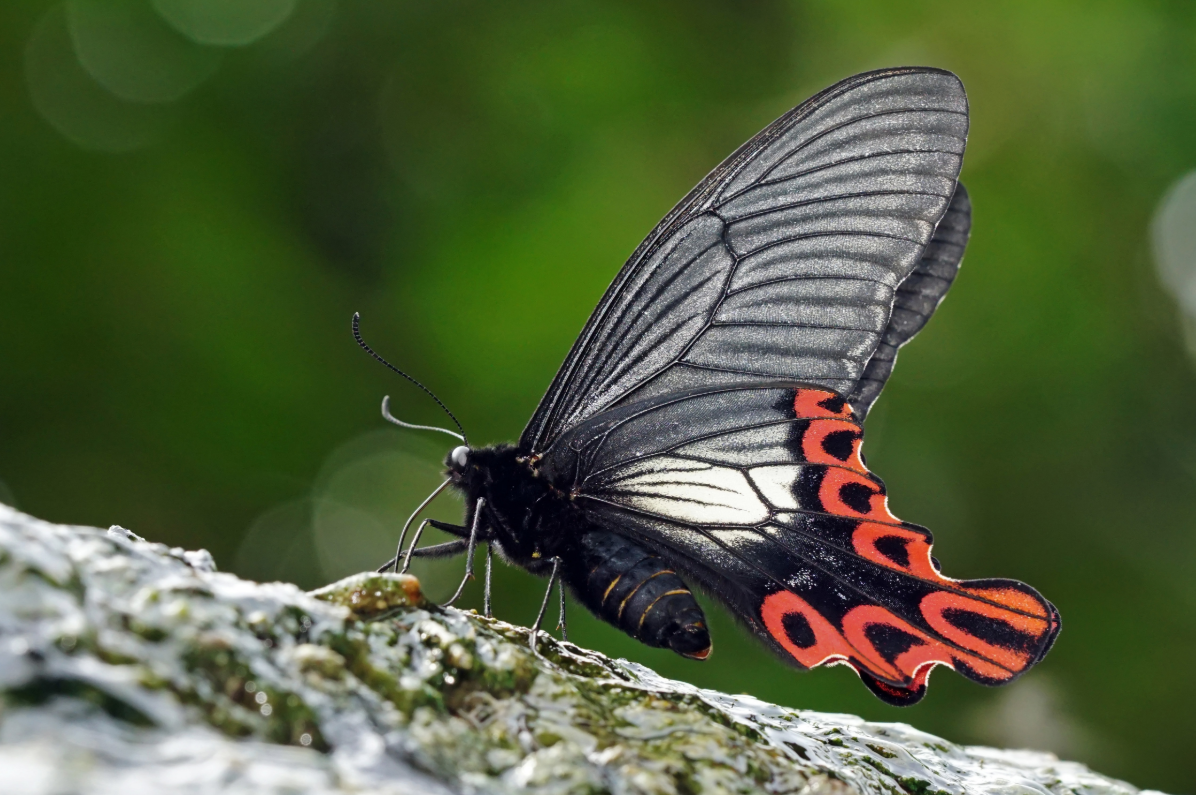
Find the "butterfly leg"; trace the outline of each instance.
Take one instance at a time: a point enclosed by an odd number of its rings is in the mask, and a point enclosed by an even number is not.
[[[467,583],[474,578],[473,569],[473,560],[481,518],[483,508],[485,504],[485,497],[479,497],[475,506],[474,516],[466,552],[466,567],[465,574],[454,595],[441,606],[451,606],[462,594]]]
[[[396,556],[382,565],[376,571],[380,573],[390,569],[395,573],[405,573],[409,565],[410,551],[418,541],[421,534],[424,528],[430,521],[425,519],[417,528],[412,544],[406,555],[403,554],[401,545],[406,533],[405,528],[400,540],[400,547],[396,552]],[[401,570],[397,567],[400,561],[405,561]]]
[[[395,557],[389,562],[392,567],[392,570],[398,573],[398,566],[402,553],[404,543],[408,529],[418,515],[451,483],[451,479],[446,479],[419,505],[403,526],[397,546]]]
[[[428,521],[432,527],[448,533],[464,540],[468,539],[471,531],[469,527],[454,524],[432,519]]]
[[[418,526],[411,543],[406,552],[403,558],[403,564],[398,573],[403,574],[408,571],[413,553],[422,535],[423,530],[431,521],[425,518]]]
[[[493,544],[489,542],[486,546],[486,564],[484,582],[484,614],[487,618],[492,616],[491,601],[492,564]]]
[[[561,637],[563,641],[567,641],[566,603],[565,590],[563,582],[558,583],[559,605],[559,616],[557,628],[561,631]]]
[[[468,528],[463,527],[433,520],[426,520],[426,524],[454,535],[458,535],[461,540],[449,542],[424,548],[416,548],[410,553],[412,557],[426,557],[437,558],[451,556],[465,551],[469,534]],[[380,573],[392,568],[397,560],[403,560],[404,555],[397,558],[393,558],[380,566],[376,571]],[[422,532],[422,526],[417,529],[417,533]]]
[[[416,549],[410,553],[412,557],[445,557],[465,550],[469,532],[467,528],[432,520],[425,520],[424,524],[429,524],[433,527],[459,536],[462,540],[458,542],[450,542],[423,549]],[[380,573],[396,567],[397,562],[403,561],[405,556],[400,554],[381,565],[376,571]],[[417,530],[417,535],[422,532],[423,524]],[[401,570],[406,572],[406,566]]]
[[[562,560],[557,556],[552,559],[553,566],[546,592],[539,611],[534,623],[529,632],[529,645],[534,655],[540,657],[537,643],[541,625],[549,603],[553,587],[557,584]]]
[[[462,539],[416,549],[412,553],[413,557],[421,558],[425,557],[430,558],[443,558],[463,553],[467,550],[468,542]]]

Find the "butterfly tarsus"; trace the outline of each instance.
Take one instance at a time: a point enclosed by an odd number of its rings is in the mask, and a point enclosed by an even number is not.
[[[484,615],[488,618],[492,616],[491,594],[492,570],[493,544],[489,542],[486,546],[486,565],[484,579],[484,592],[483,607]]]
[[[566,609],[566,603],[565,590],[563,586],[563,582],[558,582],[559,608],[559,615],[557,628],[561,633],[561,637],[563,641],[568,641],[567,632]]]

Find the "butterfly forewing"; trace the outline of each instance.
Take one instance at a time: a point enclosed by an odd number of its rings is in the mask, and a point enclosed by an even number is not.
[[[837,661],[852,665],[879,696],[894,703],[911,703],[922,696],[930,668],[945,664],[978,681],[991,684],[1011,680],[1043,656],[1059,627],[1055,609],[1027,585],[1007,580],[957,581],[941,576],[932,559],[929,531],[900,521],[889,511],[884,484],[867,470],[861,456],[862,430],[850,406],[841,396],[822,388],[773,383],[698,391],[626,405],[568,431],[545,459],[546,473],[563,466],[575,474],[575,498],[592,521],[648,543],[714,592],[783,655],[804,668]]]
[[[799,381],[852,393],[886,330],[898,288],[915,269],[955,191],[967,133],[967,102],[960,80],[950,73],[926,69],[896,69],[859,75],[823,92],[774,122],[711,173],[655,230],[630,259],[602,299],[522,436],[522,449],[543,451],[568,428],[618,405],[695,388],[748,382]]]

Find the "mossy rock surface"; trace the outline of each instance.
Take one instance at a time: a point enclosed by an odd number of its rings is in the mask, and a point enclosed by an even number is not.
[[[902,724],[868,723],[858,718],[793,710],[664,679],[646,668],[557,641],[542,640],[543,659],[530,654],[527,629],[424,602],[414,578],[364,573],[308,594],[288,584],[256,584],[217,571],[209,554],[151,544],[126,531],[52,525],[0,506],[0,778],[21,793],[623,793],[759,793],[932,795],[938,793],[1133,795],[1138,789],[1045,754],[957,746]]]

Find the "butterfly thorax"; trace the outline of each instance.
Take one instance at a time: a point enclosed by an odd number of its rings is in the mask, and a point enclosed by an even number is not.
[[[586,519],[572,502],[569,495],[535,468],[535,458],[508,444],[470,450],[464,467],[458,467],[449,462],[449,476],[454,486],[466,495],[468,507],[467,524],[473,523],[475,507],[479,498],[485,498],[478,537],[494,542],[499,552],[510,562],[538,573],[547,569],[549,559],[564,554]]]

